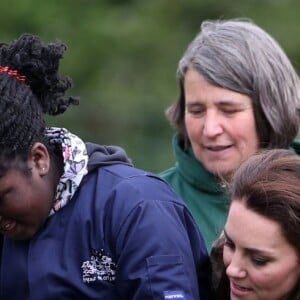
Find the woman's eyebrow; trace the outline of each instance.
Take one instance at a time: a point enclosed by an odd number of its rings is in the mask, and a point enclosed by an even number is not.
[[[203,106],[203,104],[202,103],[197,101],[197,100],[193,101],[190,101],[185,103],[185,106]]]
[[[247,251],[249,253],[263,255],[267,255],[271,258],[273,253],[271,253],[273,252],[266,249],[263,249],[251,247],[247,247],[243,249],[245,249],[245,251]],[[225,237],[229,242],[233,243],[232,239],[230,237],[224,228],[223,232]]]
[[[229,107],[245,109],[253,107],[250,105],[252,104],[247,104],[243,103],[230,101],[231,100],[225,101],[224,100],[217,103],[217,105],[224,107]]]
[[[227,239],[231,241],[231,239],[225,229],[223,230],[224,234],[224,235],[226,238]]]

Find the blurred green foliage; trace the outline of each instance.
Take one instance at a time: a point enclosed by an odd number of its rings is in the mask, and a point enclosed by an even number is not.
[[[133,0],[53,0],[49,1],[29,0],[3,0],[1,4],[0,37],[1,42],[8,42],[25,32],[36,34],[49,43],[57,38],[69,47],[61,64],[61,73],[68,75],[73,79],[74,87],[69,94],[80,96],[81,101],[79,107],[70,107],[64,115],[46,119],[50,125],[66,127],[86,140],[104,144],[116,144],[124,147],[136,166],[152,171],[158,172],[171,166],[174,162],[171,146],[171,139],[173,132],[164,116],[164,111],[177,97],[178,89],[176,77],[177,64],[188,44],[199,30],[201,22],[206,19],[249,18],[269,32],[277,39],[289,56],[298,70],[300,59],[300,44],[299,19],[300,2],[295,0]]]

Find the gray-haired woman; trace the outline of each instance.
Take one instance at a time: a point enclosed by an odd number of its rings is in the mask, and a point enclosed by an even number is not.
[[[228,212],[228,197],[219,179],[229,180],[234,170],[245,160],[261,149],[285,148],[292,147],[296,152],[300,151],[300,143],[294,140],[298,132],[299,122],[300,89],[298,76],[287,56],[277,42],[269,34],[249,20],[206,21],[202,23],[200,32],[190,44],[179,63],[178,72],[180,91],[179,98],[167,111],[167,116],[177,133],[173,139],[173,146],[177,164],[161,174],[187,203],[204,235],[208,250],[223,228]]]

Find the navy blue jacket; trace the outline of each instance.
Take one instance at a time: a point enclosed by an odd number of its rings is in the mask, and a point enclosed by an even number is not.
[[[162,179],[152,174],[132,167],[126,158],[118,157],[120,148],[105,148],[89,144],[89,173],[85,177],[78,192],[66,206],[49,218],[41,230],[30,241],[15,241],[8,238],[3,239],[0,267],[0,299],[15,300],[100,299],[106,300],[123,299],[145,300],[150,299],[179,299],[184,300],[203,299],[209,287],[209,272],[208,257],[205,245],[197,226],[185,205]]]

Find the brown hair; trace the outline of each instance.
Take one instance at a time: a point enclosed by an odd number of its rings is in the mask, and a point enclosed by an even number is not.
[[[265,150],[258,154],[254,155],[240,165],[234,174],[231,182],[230,189],[231,197],[232,201],[242,201],[247,208],[278,223],[284,236],[288,242],[298,252],[300,260],[300,157],[288,150],[281,149],[275,150]],[[214,244],[211,255],[213,265],[214,277],[214,299],[230,299],[229,292],[229,284],[222,258],[222,254],[224,243],[224,236],[222,235]],[[293,300],[298,300],[300,296],[300,278],[298,284],[288,299]]]
[[[236,172],[233,177],[231,185],[231,195],[232,201],[242,200],[249,209],[259,214],[275,221],[279,223],[285,236],[289,243],[295,247],[300,252],[300,238],[299,234],[300,222],[300,157],[292,153],[288,150],[278,150],[268,150],[253,156],[241,165]]]
[[[247,208],[278,223],[280,225],[282,232],[289,244],[293,246],[298,253],[300,260],[300,157],[288,150],[279,149],[275,150],[268,150],[253,156],[242,164],[235,173],[232,179],[231,186],[231,197],[232,201],[243,201]],[[298,297],[300,293],[299,283],[293,292]],[[291,299],[300,299],[293,296]]]

